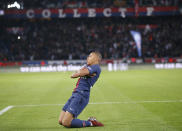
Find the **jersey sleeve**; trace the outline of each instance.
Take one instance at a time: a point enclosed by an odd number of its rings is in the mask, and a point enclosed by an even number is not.
[[[99,69],[100,68],[96,65],[91,65],[93,66],[88,66],[87,69],[89,70],[89,74],[97,73]]]

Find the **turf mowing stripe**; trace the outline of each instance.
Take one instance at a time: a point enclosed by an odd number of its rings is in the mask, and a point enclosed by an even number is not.
[[[15,106],[9,106],[0,111],[0,115],[1,115],[9,110]]]
[[[163,101],[133,101],[129,102],[125,101],[126,102],[122,101],[124,102],[104,102],[90,103],[88,103],[93,105],[98,104],[130,104],[145,103],[181,103],[182,101],[182,100],[165,100]],[[14,107],[26,107],[41,106],[61,106],[65,104],[35,104],[33,105],[14,105]]]

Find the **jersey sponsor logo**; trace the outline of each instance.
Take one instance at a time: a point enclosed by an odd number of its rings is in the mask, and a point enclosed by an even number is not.
[[[86,76],[82,76],[81,79],[87,79],[87,77]]]

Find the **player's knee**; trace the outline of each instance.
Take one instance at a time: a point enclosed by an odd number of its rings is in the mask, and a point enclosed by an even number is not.
[[[62,120],[60,120],[58,121],[61,126],[62,124]]]
[[[69,120],[65,119],[64,118],[62,122],[61,122],[64,127],[70,127],[71,125]]]

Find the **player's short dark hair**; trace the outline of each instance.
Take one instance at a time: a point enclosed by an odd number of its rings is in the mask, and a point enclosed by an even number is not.
[[[92,51],[92,53],[96,54],[98,56],[99,60],[100,63],[102,59],[102,56],[100,52],[98,51]]]

